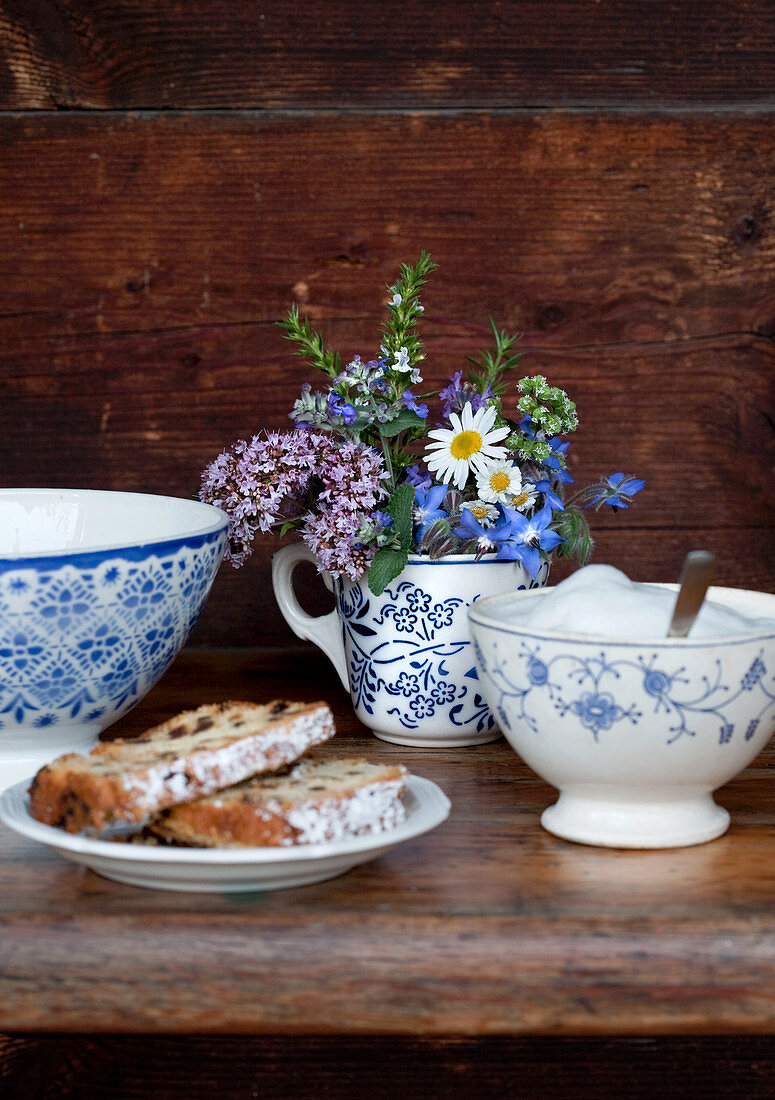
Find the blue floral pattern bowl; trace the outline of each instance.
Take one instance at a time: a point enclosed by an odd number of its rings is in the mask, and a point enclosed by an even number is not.
[[[80,490],[0,489],[0,790],[22,779],[60,752],[88,749],[99,733],[131,708],[157,682],[182,647],[207,598],[225,549],[227,518],[219,509],[192,500],[140,494]]]
[[[607,846],[643,848],[688,845],[712,839],[727,830],[730,815],[712,799],[712,792],[735,776],[762,750],[775,729],[775,634],[767,631],[715,639],[666,638],[649,641],[623,641],[520,626],[516,599],[542,599],[541,592],[485,599],[470,608],[468,614],[482,690],[507,740],[529,766],[561,792],[558,801],[543,813],[542,822],[548,830],[566,839]],[[775,618],[775,595],[714,587],[708,596],[750,617]]]

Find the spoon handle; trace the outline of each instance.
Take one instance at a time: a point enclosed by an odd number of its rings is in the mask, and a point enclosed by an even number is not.
[[[680,586],[667,637],[685,637],[691,628],[703,603],[707,589],[712,581],[715,569],[715,556],[707,551],[694,551],[688,553],[684,561],[679,581]]]

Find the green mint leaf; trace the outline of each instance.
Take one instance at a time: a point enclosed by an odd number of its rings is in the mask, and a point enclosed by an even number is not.
[[[398,416],[391,420],[380,426],[380,433],[382,437],[386,439],[394,437],[406,429],[415,429],[419,428],[424,430],[426,422],[409,408],[400,412]]]
[[[376,596],[381,595],[387,586],[403,572],[408,560],[408,550],[395,550],[384,546],[376,554],[372,560],[368,573],[368,585],[371,592]]]
[[[395,490],[387,505],[387,511],[394,520],[393,530],[400,543],[402,550],[408,551],[411,542],[412,530],[412,517],[414,501],[414,487],[409,483],[404,483]]]

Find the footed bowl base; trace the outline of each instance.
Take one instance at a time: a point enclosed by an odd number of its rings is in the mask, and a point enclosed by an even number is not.
[[[371,729],[372,734],[379,739],[386,742],[410,747],[427,748],[459,748],[475,746],[498,740],[502,735],[499,729],[491,729],[478,734],[472,734],[468,732],[462,732],[458,735],[423,735],[421,730],[409,731],[405,734],[396,732],[387,733]]]
[[[729,827],[730,815],[726,810],[716,804],[710,793],[694,796],[683,801],[640,802],[636,801],[614,801],[565,791],[561,793],[558,801],[543,812],[540,823],[549,832],[563,839],[589,845],[631,849],[656,849],[689,846],[708,842],[724,834]]]

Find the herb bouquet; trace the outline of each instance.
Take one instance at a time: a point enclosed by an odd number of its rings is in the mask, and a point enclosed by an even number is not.
[[[297,531],[320,567],[333,577],[355,580],[366,573],[370,591],[377,596],[405,569],[410,552],[433,559],[461,554],[520,562],[533,580],[552,555],[574,557],[584,565],[593,547],[584,508],[625,508],[645,482],[621,471],[565,498],[572,479],[567,469],[568,435],[578,426],[575,405],[568,395],[539,375],[519,378],[512,398],[504,395],[522,357],[515,350],[519,337],[502,331],[491,321],[493,347],[470,359],[440,392],[423,392],[420,290],[436,266],[424,252],[415,265],[402,265],[397,283],[390,287],[378,354],[365,362],[357,355],[345,365],[293,305],[281,325],[301,356],[328,380],[320,391],[305,384],[290,413],[295,428],[286,432],[262,432],[219,455],[203,473],[200,499],[222,508],[231,518],[226,559],[238,567],[248,556],[258,533]],[[429,401],[440,401],[441,422],[433,426]]]

